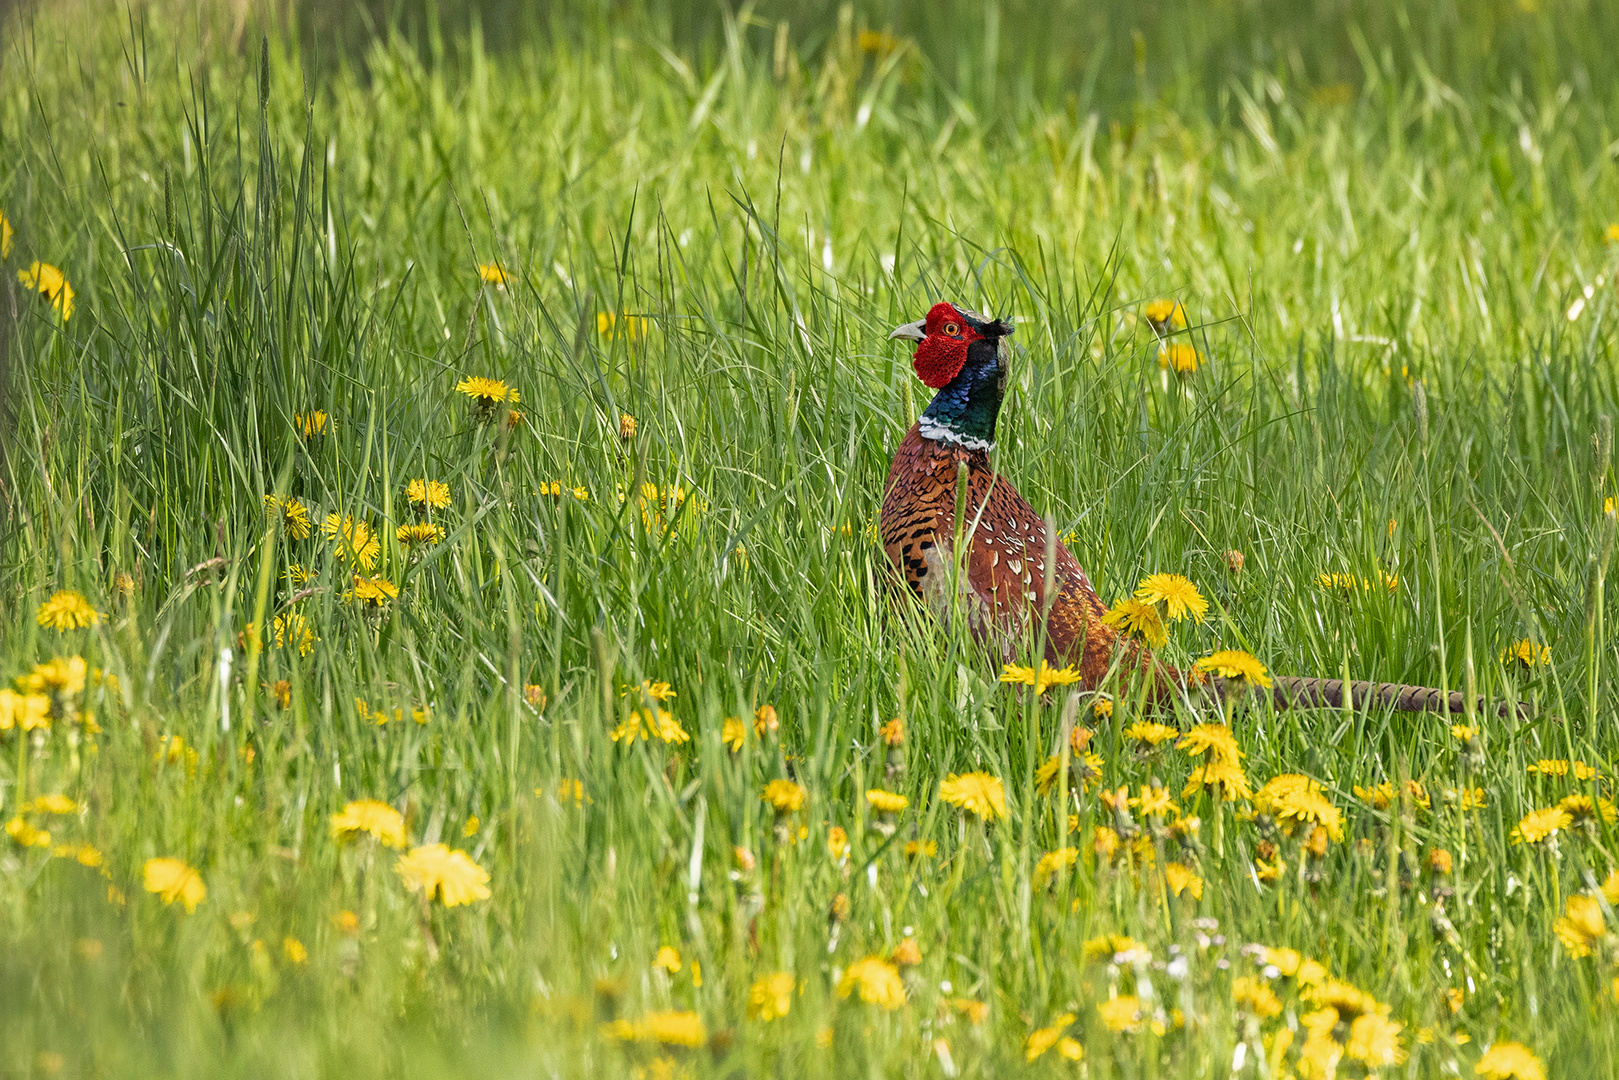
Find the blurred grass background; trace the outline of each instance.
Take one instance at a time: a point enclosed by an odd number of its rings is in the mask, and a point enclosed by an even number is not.
[[[0,650],[7,678],[75,650],[118,679],[90,692],[103,733],[81,746],[7,735],[6,817],[23,791],[68,791],[87,808],[61,829],[104,850],[106,875],[23,848],[6,850],[0,987],[16,1002],[0,1066],[10,1074],[428,1073],[496,1068],[578,1073],[654,1067],[600,1040],[596,1022],[661,1006],[692,1007],[735,1042],[675,1062],[693,1071],[936,1072],[948,1036],[953,1069],[982,1074],[1019,1065],[1026,1031],[1076,1003],[1095,1073],[1222,1072],[1243,1039],[1219,964],[1248,940],[1301,947],[1396,1007],[1418,1075],[1470,1064],[1491,1038],[1530,1038],[1561,1073],[1598,1075],[1615,1054],[1607,969],[1560,953],[1549,928],[1563,896],[1611,868],[1609,824],[1548,857],[1507,840],[1518,815],[1565,792],[1523,770],[1542,756],[1613,764],[1613,650],[1586,606],[1613,471],[1592,452],[1600,415],[1613,413],[1614,109],[1610,8],[1544,4],[676,5],[40,5],[10,13],[0,63],[0,207],[17,231],[5,278],[8,352]],[[1053,895],[1031,885],[1033,863],[1064,836],[1062,808],[1035,793],[1031,773],[1059,737],[1058,710],[1001,689],[970,644],[887,612],[871,533],[889,454],[926,400],[886,331],[942,297],[1017,317],[1019,351],[996,463],[1060,527],[1108,601],[1155,569],[1190,574],[1221,612],[1170,644],[1176,663],[1219,645],[1248,647],[1274,669],[1530,694],[1539,719],[1486,724],[1487,763],[1470,773],[1439,717],[1253,715],[1239,733],[1255,777],[1306,771],[1349,806],[1352,786],[1419,775],[1435,790],[1474,778],[1491,792],[1481,815],[1360,813],[1326,880],[1257,888],[1243,850],[1210,865],[1201,902],[1160,911],[1127,874],[1081,874]],[[423,918],[386,866],[331,842],[326,815],[359,796],[394,802],[415,839],[463,846],[494,875],[490,902]],[[1104,1033],[1092,1008],[1121,975],[1077,961],[1081,942],[1110,931],[1200,957],[1182,1005],[1207,1022],[1162,1038]],[[350,573],[325,544],[266,531],[267,492],[375,523],[399,600],[377,630],[343,604]],[[835,999],[836,974],[864,952],[892,950],[908,926],[924,951],[906,1012],[873,1018]],[[986,851],[933,796],[944,773],[972,767],[1005,777],[1014,811]],[[1385,887],[1400,845],[1458,853],[1454,938],[1434,921],[1426,892]],[[938,864],[914,864],[866,830],[861,792],[886,781],[912,796],[913,837],[940,843]],[[418,564],[394,540],[407,480],[449,483],[448,539]],[[642,678],[672,681],[686,745],[612,744]],[[1108,783],[1183,782],[1190,760],[1130,752],[1123,703],[1097,740]],[[1140,302],[1180,298],[1204,365],[1185,381],[1164,374]],[[190,917],[140,892],[141,863],[164,854],[200,867],[211,895]],[[467,374],[505,378],[522,392],[522,427],[479,426],[452,389]],[[790,773],[811,790],[808,845],[778,844],[758,786]],[[743,1023],[746,987],[765,970],[795,971],[805,993],[773,1028]],[[35,625],[33,609],[59,587],[82,590],[108,619],[65,637]],[[16,282],[35,258],[62,267],[78,295],[65,324]],[[720,723],[769,704],[782,718],[780,741],[730,757]],[[901,714],[911,730],[903,774],[887,779],[876,726]],[[272,618],[297,610],[320,638],[310,656],[274,646]],[[933,1010],[955,993],[991,1004],[984,1026],[945,1028]],[[703,985],[648,970],[660,943],[702,962]],[[1525,673],[1497,657],[1524,637],[1551,645],[1552,668]],[[1322,591],[1318,574],[1398,575],[1395,591]],[[829,823],[854,839],[852,880],[823,856]],[[319,408],[331,433],[300,441],[292,417]],[[1108,819],[1091,794],[1076,801],[1081,835]],[[1228,946],[1199,944],[1194,918],[1216,918]],[[556,797],[562,778],[582,779],[589,806]],[[313,573],[306,599],[282,576],[292,562]],[[1469,987],[1458,1019],[1442,1004],[1447,986]],[[249,624],[268,645],[251,682]],[[510,275],[504,289],[479,284],[483,262]]]

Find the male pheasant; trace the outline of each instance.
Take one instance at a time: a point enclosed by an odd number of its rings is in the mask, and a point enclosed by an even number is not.
[[[1128,678],[1150,678],[1150,697],[1162,701],[1181,692],[1190,679],[1133,642],[1124,641],[1103,620],[1106,609],[1077,560],[1062,543],[1048,536],[1045,522],[1007,479],[994,471],[989,460],[1008,375],[1010,322],[987,318],[958,305],[940,301],[921,320],[897,327],[888,337],[916,342],[913,370],[937,394],[896,450],[885,486],[879,526],[886,554],[913,594],[942,622],[954,612],[964,615],[974,635],[1004,660],[1011,660],[1020,644],[1044,636],[1045,659],[1056,665],[1075,664],[1086,688],[1098,688],[1116,662]],[[1352,706],[1370,699],[1399,710],[1463,711],[1463,695],[1401,684],[1354,682],[1349,685]],[[1278,707],[1342,706],[1343,680],[1276,676],[1273,694]],[[966,502],[958,524],[966,549],[954,597],[950,596],[957,514],[958,469],[966,464]]]

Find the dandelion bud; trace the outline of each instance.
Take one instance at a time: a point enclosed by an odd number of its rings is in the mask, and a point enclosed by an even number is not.
[[[1244,569],[1245,557],[1241,551],[1236,549],[1230,549],[1225,554],[1224,560],[1227,571],[1234,575],[1240,575]]]
[[[628,413],[622,413],[619,419],[619,433],[621,440],[627,443],[633,439],[636,433],[637,427],[636,419]]]

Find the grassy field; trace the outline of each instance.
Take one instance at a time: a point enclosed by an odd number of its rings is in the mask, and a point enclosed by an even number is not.
[[[6,16],[0,72],[5,424],[0,495],[0,889],[0,1076],[856,1075],[1329,1076],[1614,1076],[1619,1055],[1619,895],[1612,810],[1618,661],[1603,582],[1614,544],[1615,274],[1619,269],[1619,95],[1606,72],[1619,21],[1597,5],[1525,1],[1439,5],[1109,5],[1108,11],[947,5],[949,27],[909,10],[598,5],[530,21],[497,4],[371,12],[334,24],[234,4],[48,5]],[[874,524],[889,455],[928,398],[888,330],[943,297],[1017,319],[1017,355],[995,463],[1059,529],[1110,604],[1152,572],[1185,573],[1211,602],[1208,619],[1176,623],[1163,655],[1183,666],[1217,648],[1245,648],[1275,672],[1400,680],[1528,702],[1521,716],[1148,709],[1005,682],[971,642],[889,604]],[[956,774],[993,776],[1005,807],[953,805]],[[1161,343],[1145,305],[1178,299],[1190,324]],[[1217,759],[1240,774],[1225,799],[1188,780]],[[1195,349],[1190,374],[1161,366],[1165,345]]]

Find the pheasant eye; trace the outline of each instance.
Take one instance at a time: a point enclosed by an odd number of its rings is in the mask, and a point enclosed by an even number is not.
[[[959,332],[959,326],[953,322],[944,324],[943,331],[946,335],[956,336]]]

